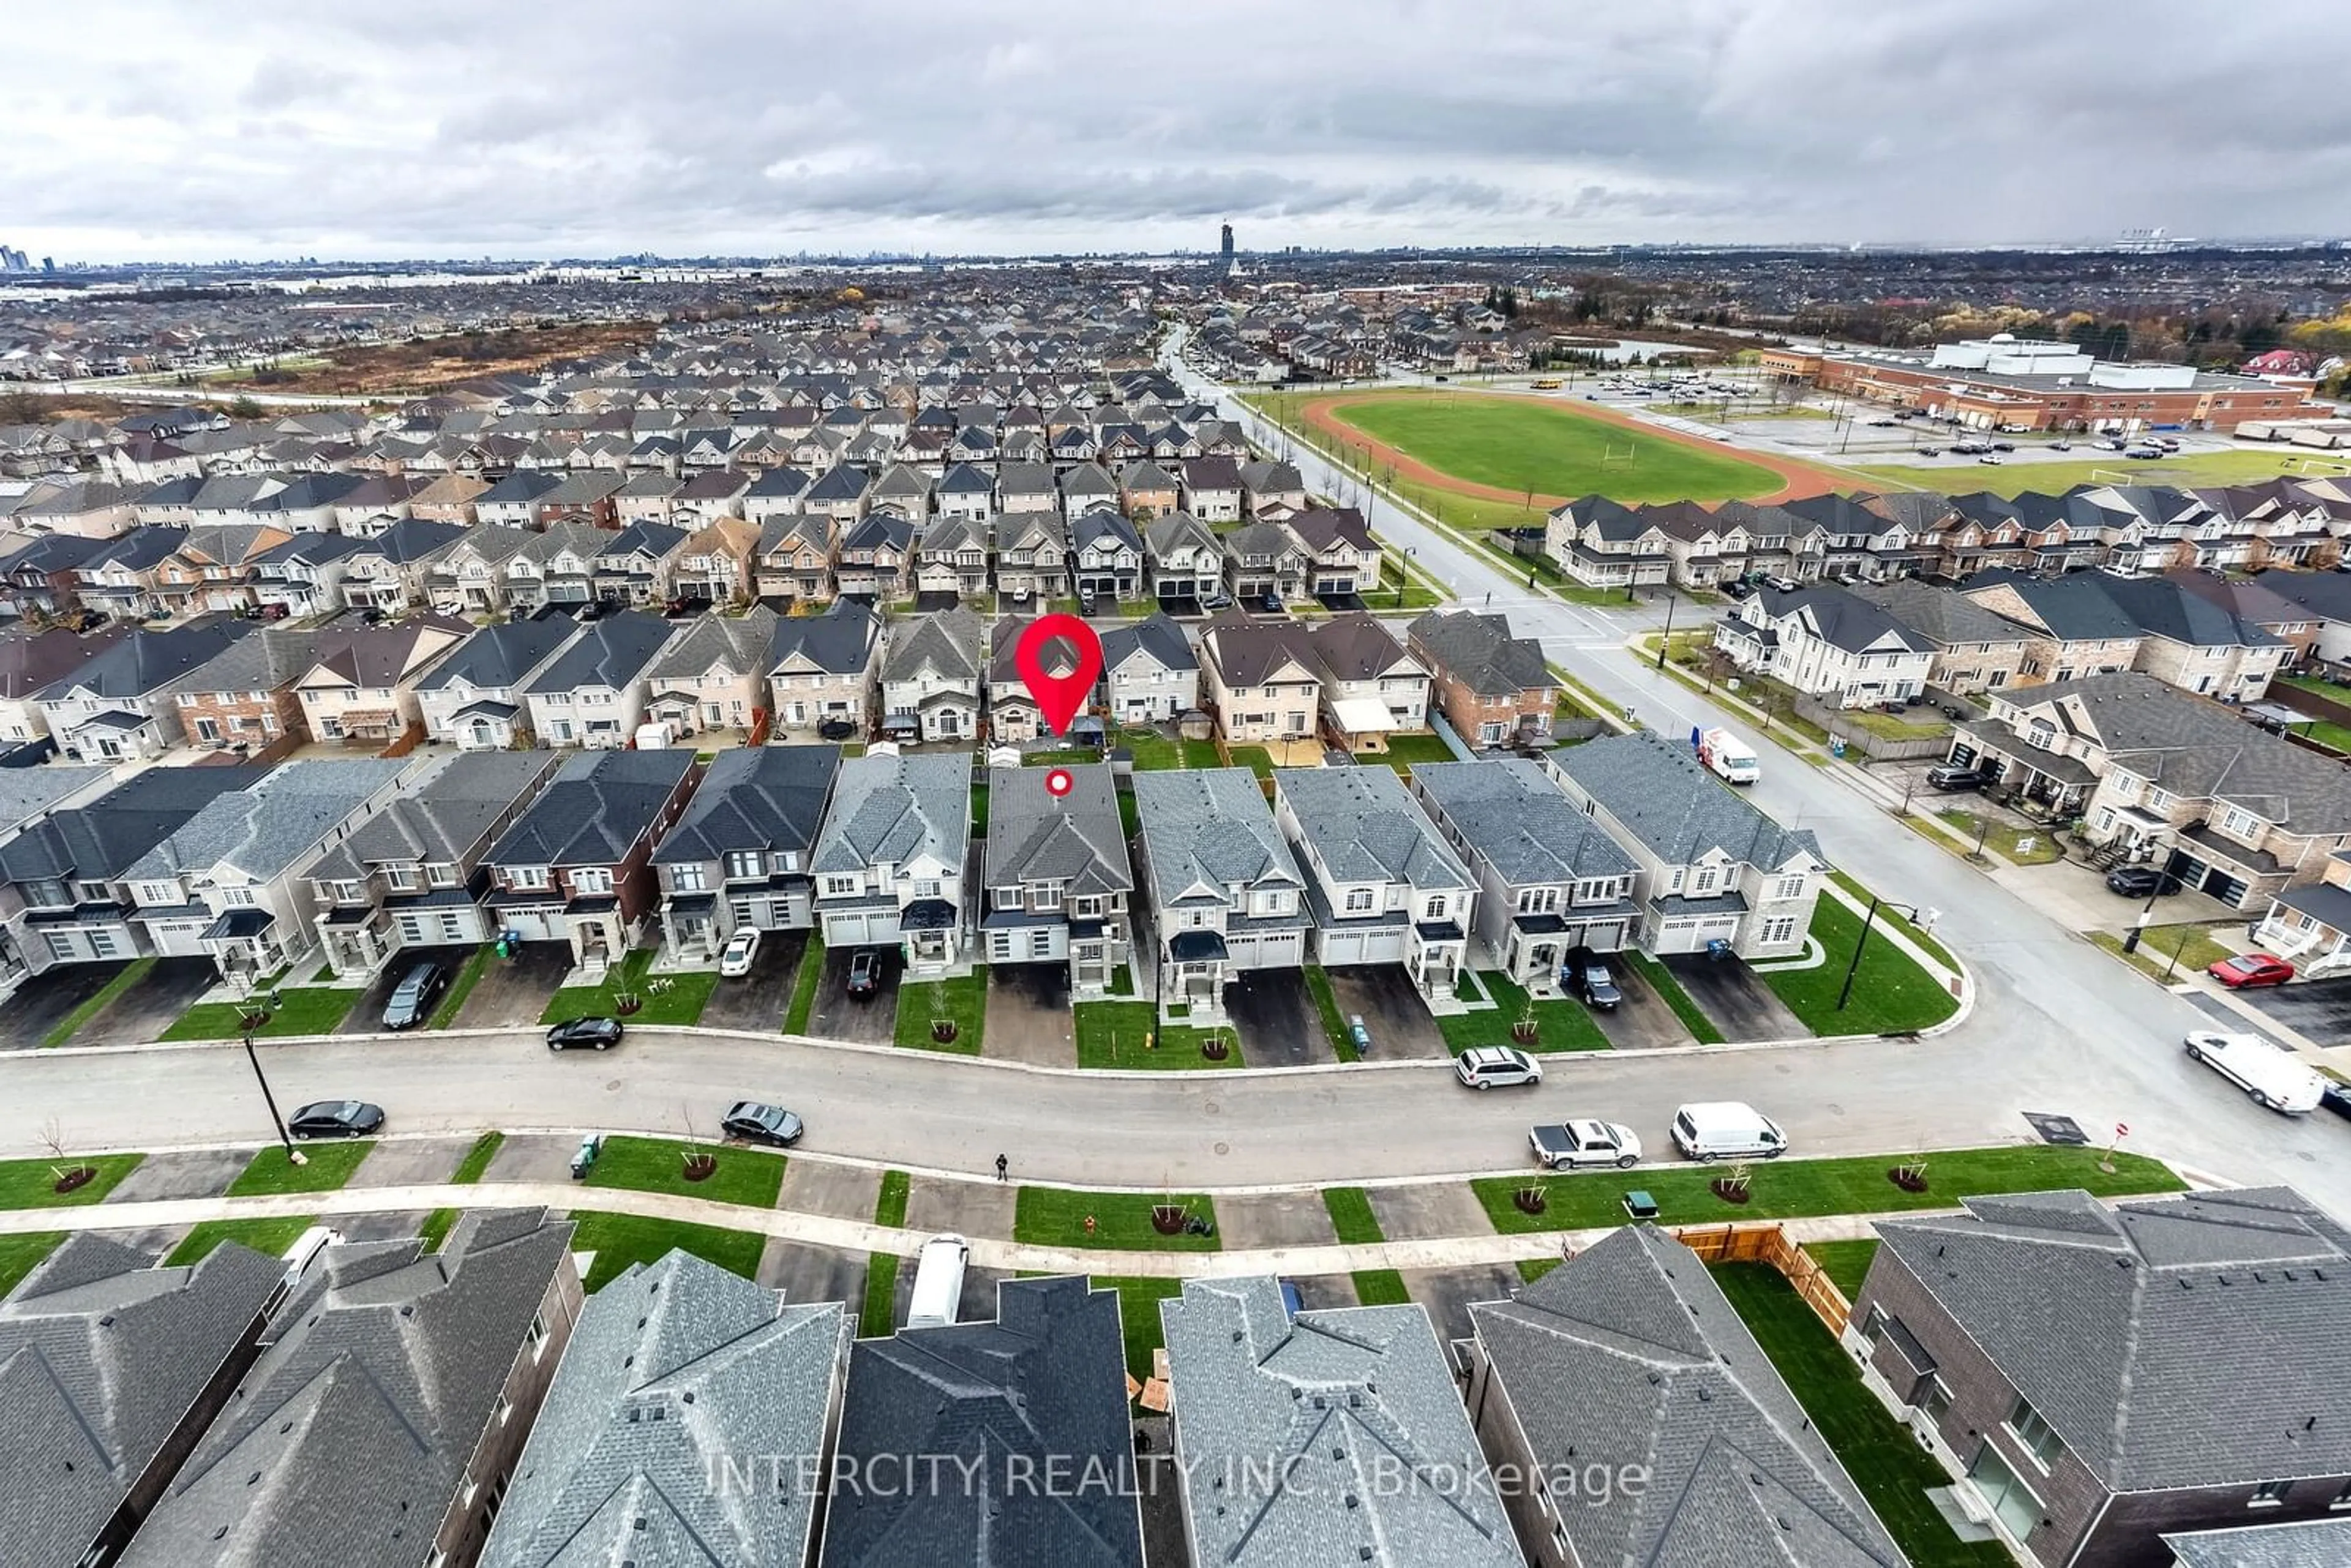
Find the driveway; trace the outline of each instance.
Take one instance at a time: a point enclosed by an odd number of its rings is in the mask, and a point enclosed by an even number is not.
[[[2286,986],[2241,991],[2238,996],[2266,1016],[2319,1045],[2331,1047],[2351,1044],[2351,977],[2292,983]]]
[[[1058,962],[990,966],[987,971],[985,1040],[987,1055],[1038,1065],[1071,1067],[1077,1063],[1066,966]]]
[[[776,1205],[777,1208],[865,1222],[872,1220],[880,1186],[880,1173],[871,1166],[837,1164],[827,1160],[794,1158],[788,1163]]]
[[[1240,972],[1225,989],[1226,1008],[1241,1040],[1243,1061],[1255,1067],[1330,1064],[1337,1061],[1300,970],[1296,969],[1263,969]]]
[[[6,1003],[0,1003],[0,1049],[38,1049],[52,1030],[128,967],[129,960],[119,962],[63,965],[26,978]]]
[[[808,1030],[812,1036],[872,1044],[893,1044],[900,969],[895,950],[879,949],[882,960],[875,995],[864,998],[851,998],[846,988],[853,949],[828,949],[809,1016]]]
[[[1447,1239],[1490,1232],[1492,1224],[1472,1189],[1467,1184],[1447,1182],[1375,1186],[1367,1189],[1371,1208],[1386,1239],[1398,1241]],[[1506,1163],[1499,1150],[1493,1165]]]
[[[350,1176],[348,1186],[355,1187],[386,1187],[398,1186],[435,1185],[448,1181],[471,1149],[475,1140],[463,1137],[378,1141]]]
[[[916,1176],[910,1182],[905,1228],[920,1233],[953,1232],[967,1237],[1012,1238],[1016,1208],[1019,1155],[1014,1152],[1014,1180],[1002,1183],[936,1180]]]
[[[569,943],[539,942],[524,944],[513,959],[492,957],[458,1014],[455,1023],[464,1028],[520,1028],[536,1026],[553,995],[573,966]]]
[[[516,1134],[506,1137],[485,1172],[485,1181],[506,1183],[568,1182],[571,1179],[570,1161],[580,1142],[573,1135]]]
[[[1699,954],[1666,956],[1661,960],[1703,1012],[1712,1019],[1729,1041],[1807,1039],[1813,1032],[1773,994],[1743,961],[1735,958],[1713,959]]]
[[[151,1154],[106,1195],[104,1202],[128,1202],[216,1197],[223,1194],[250,1163],[255,1151],[248,1148],[158,1151]]]
[[[1650,1049],[1694,1044],[1694,1038],[1638,970],[1625,959],[1612,956],[1607,965],[1623,998],[1615,1010],[1592,1012],[1592,1018],[1610,1043],[1617,1049]]]
[[[393,955],[371,981],[335,1032],[355,1034],[382,1032],[382,1016],[392,991],[419,963],[430,960],[440,964],[446,978],[441,1000],[446,998],[445,985],[454,985],[458,973],[475,949],[471,946],[461,945],[402,950]]]
[[[1337,1238],[1326,1207],[1319,1199],[1294,1194],[1227,1195],[1216,1200],[1216,1213],[1223,1249],[1234,1250],[1332,1245]]]
[[[1515,1265],[1502,1264],[1449,1270],[1404,1271],[1401,1276],[1410,1299],[1425,1306],[1441,1343],[1471,1336],[1468,1308],[1472,1303],[1510,1299],[1524,1283]]]
[[[788,1302],[805,1303],[835,1301],[849,1302],[852,1316],[862,1300],[867,1254],[840,1249],[770,1237],[767,1239],[755,1278],[760,1286],[782,1291]]]
[[[138,983],[125,991],[75,1033],[75,1045],[149,1043],[154,1041],[219,980],[217,971],[209,957],[162,957]]]
[[[1371,1035],[1373,1059],[1445,1058],[1450,1054],[1447,1042],[1405,969],[1397,964],[1343,967],[1326,970],[1343,1019],[1362,1016]]]
[[[698,1019],[703,1026],[765,1032],[779,1031],[810,934],[805,931],[770,931],[764,934],[748,975],[738,978],[721,977]]]

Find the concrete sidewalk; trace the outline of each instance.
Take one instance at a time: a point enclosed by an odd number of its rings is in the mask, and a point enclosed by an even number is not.
[[[584,1188],[568,1182],[344,1188],[328,1192],[150,1201],[0,1211],[0,1235],[193,1225],[202,1221],[315,1216],[329,1222],[338,1216],[444,1208],[540,1207],[613,1213],[733,1229],[838,1249],[913,1255],[930,1234],[820,1215],[618,1188]],[[1229,1251],[1161,1252],[1055,1248],[977,1236],[968,1238],[974,1263],[998,1270],[1156,1277],[1231,1277],[1260,1274],[1318,1275],[1391,1269],[1405,1270],[1456,1269],[1555,1257],[1590,1246],[1617,1227],[1589,1229]],[[1888,1216],[1834,1216],[1780,1221],[1792,1240],[1867,1239],[1872,1220]],[[1902,1218],[1959,1210],[1907,1210]]]

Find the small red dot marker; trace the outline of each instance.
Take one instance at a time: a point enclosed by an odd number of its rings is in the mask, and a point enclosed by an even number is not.
[[[1103,656],[1100,640],[1092,628],[1076,615],[1054,613],[1033,620],[1021,632],[1015,648],[1015,664],[1023,684],[1038,706],[1046,725],[1055,736],[1066,736],[1072,720],[1081,712],[1102,670]]]
[[[1048,793],[1057,800],[1067,797],[1074,788],[1074,779],[1068,769],[1057,766],[1047,771],[1044,781]]]

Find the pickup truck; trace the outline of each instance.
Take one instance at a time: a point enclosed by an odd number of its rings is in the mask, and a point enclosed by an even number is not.
[[[1641,1157],[1641,1145],[1636,1135],[1622,1125],[1590,1120],[1531,1126],[1529,1138],[1538,1163],[1549,1170],[1590,1166],[1613,1166],[1623,1170],[1632,1168]]]

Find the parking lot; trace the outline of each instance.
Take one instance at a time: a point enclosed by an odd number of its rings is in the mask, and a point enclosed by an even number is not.
[[[1734,958],[1713,959],[1703,955],[1672,955],[1661,960],[1699,1008],[1717,1023],[1727,1039],[1733,1041],[1805,1039],[1813,1032],[1773,994],[1743,961]]]
[[[874,995],[854,998],[848,994],[847,984],[853,949],[828,949],[810,1009],[807,1029],[811,1035],[870,1044],[893,1044],[900,973],[896,953],[880,949],[880,972]]]
[[[1242,1042],[1243,1061],[1254,1067],[1292,1066],[1332,1063],[1337,1058],[1314,1008],[1301,971],[1294,969],[1242,971],[1226,987],[1226,1009]]]
[[[1447,1042],[1405,969],[1399,964],[1342,967],[1327,970],[1335,1001],[1343,1019],[1362,1016],[1373,1040],[1373,1059],[1409,1057],[1445,1058],[1450,1054]]]
[[[808,932],[764,932],[749,973],[742,977],[720,979],[698,1019],[703,1026],[767,1032],[779,1030],[789,1004],[800,959],[808,943]]]

